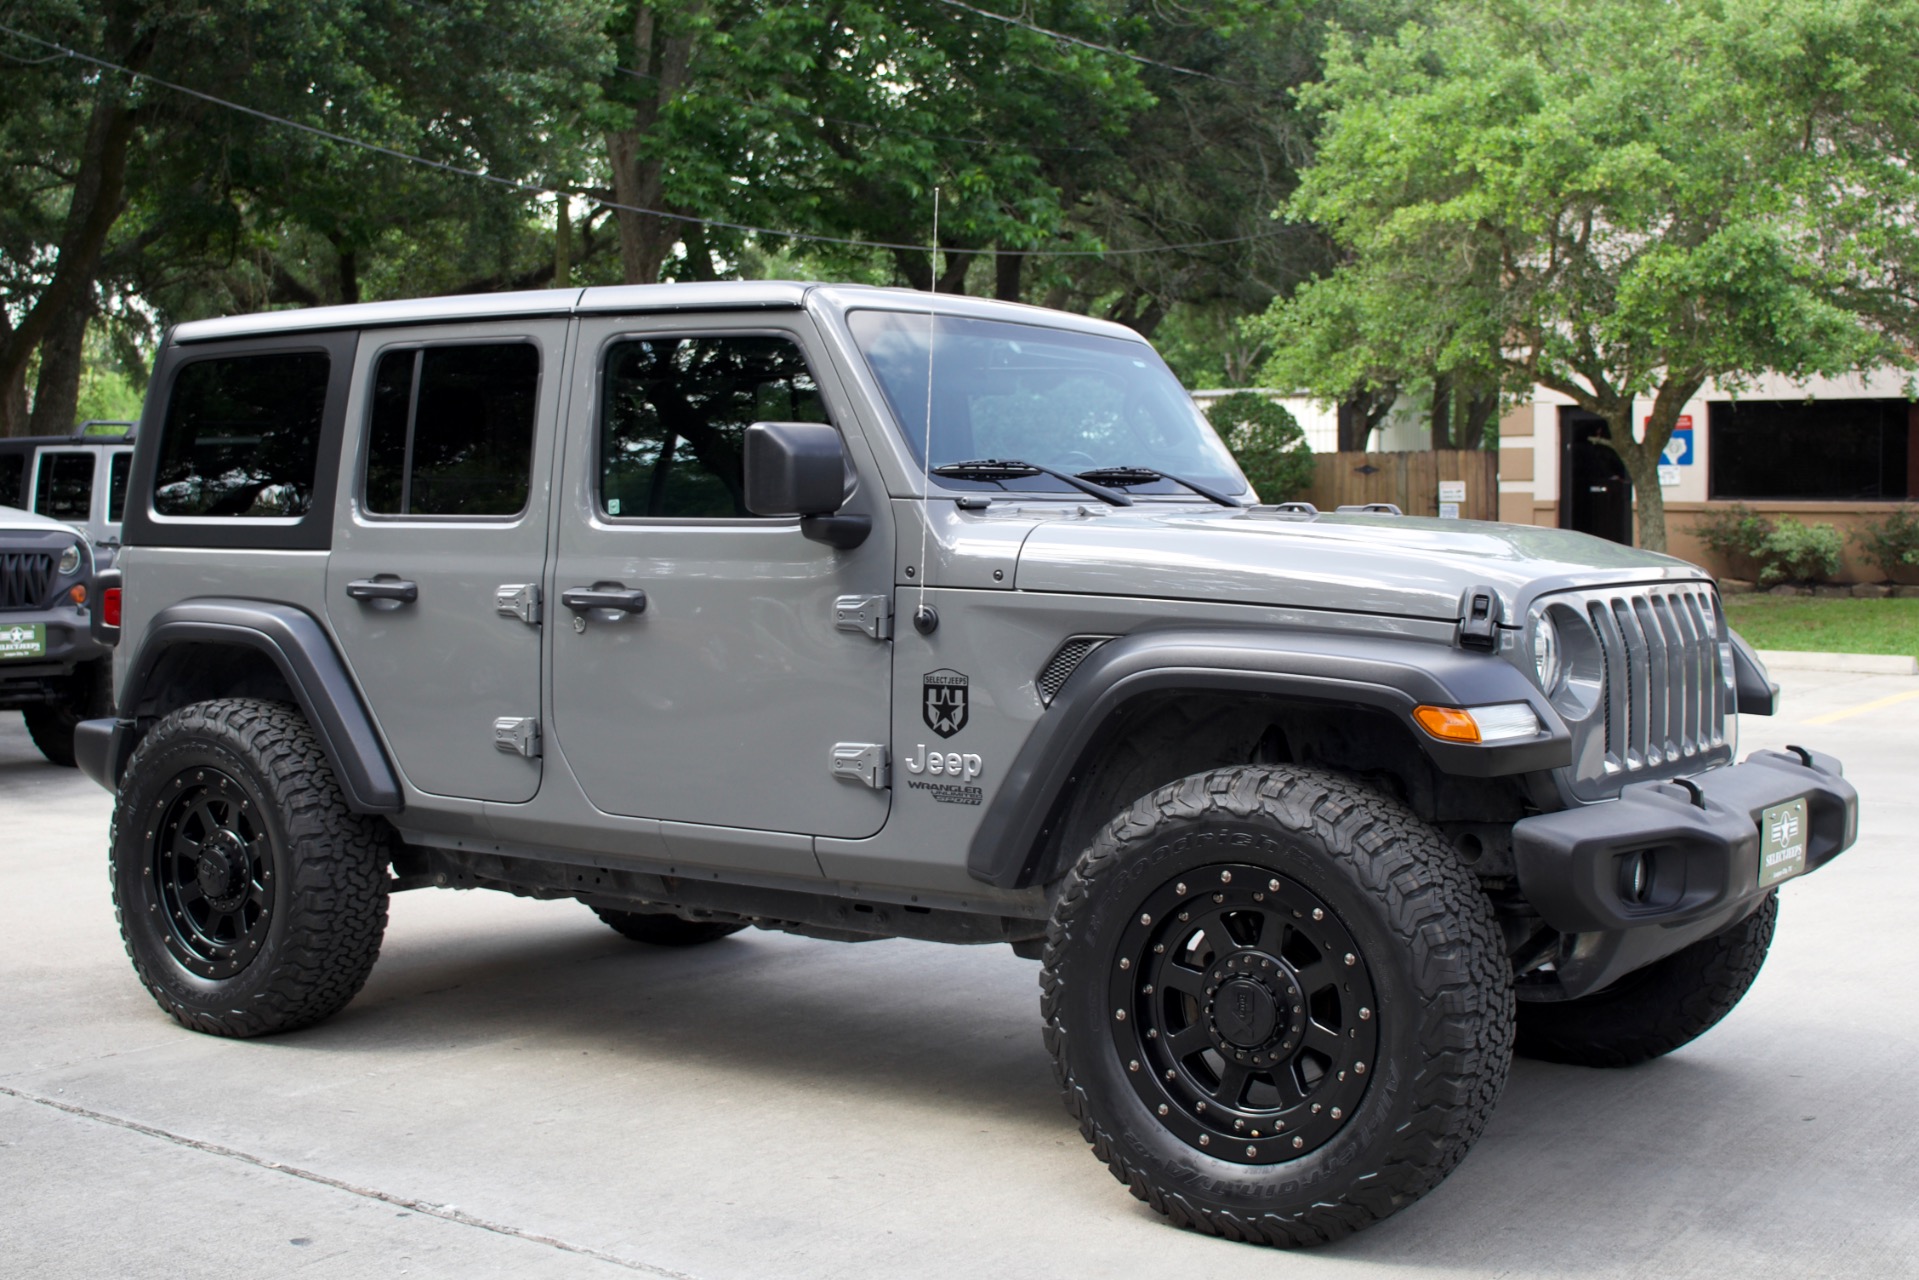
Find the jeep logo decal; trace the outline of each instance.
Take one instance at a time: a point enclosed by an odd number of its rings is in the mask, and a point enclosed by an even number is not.
[[[923,718],[928,728],[943,738],[950,738],[964,728],[969,719],[968,676],[949,669],[941,669],[923,675]]]

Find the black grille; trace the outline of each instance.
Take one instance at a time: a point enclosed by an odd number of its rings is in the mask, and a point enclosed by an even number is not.
[[[55,558],[52,554],[39,552],[0,552],[0,610],[21,610],[43,607],[54,575]]]
[[[1715,597],[1709,586],[1690,585],[1581,593],[1585,611],[1598,636],[1605,669],[1605,683],[1599,718],[1604,737],[1605,774],[1629,781],[1635,776],[1671,775],[1702,763],[1701,756],[1726,746],[1728,699],[1719,647],[1719,627]]]
[[[1082,635],[1069,637],[1046,663],[1035,680],[1043,705],[1050,704],[1076,668],[1096,649],[1115,637],[1109,636]]]

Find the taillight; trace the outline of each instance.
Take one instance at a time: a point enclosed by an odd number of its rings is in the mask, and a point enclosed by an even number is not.
[[[105,625],[118,628],[121,624],[122,604],[122,589],[118,587],[107,587],[102,594],[101,605],[102,620]]]

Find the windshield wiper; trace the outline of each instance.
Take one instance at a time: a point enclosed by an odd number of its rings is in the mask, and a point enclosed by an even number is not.
[[[1059,480],[1079,490],[1115,506],[1133,505],[1133,499],[1128,495],[1085,478],[1037,464],[1018,460],[981,459],[947,464],[932,468],[932,474],[945,478],[985,481],[999,481],[1043,475]]]
[[[1185,478],[1146,467],[1132,466],[1117,466],[1094,469],[1078,473],[1078,478],[1106,485],[1127,486],[1162,481],[1171,482],[1185,487],[1195,493],[1220,505],[1238,509],[1244,504],[1211,487]]]

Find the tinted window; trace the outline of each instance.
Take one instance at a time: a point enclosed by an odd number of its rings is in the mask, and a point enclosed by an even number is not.
[[[1914,473],[1919,467],[1919,451],[1913,448],[1919,429],[1919,414],[1906,400],[1861,400],[1713,402],[1709,407],[1711,497],[1722,499],[1883,500],[1919,496]]]
[[[724,518],[750,516],[743,503],[743,441],[746,428],[756,421],[828,421],[819,390],[796,343],[781,337],[740,335],[636,340],[617,343],[608,354],[600,446],[602,506],[607,515]]]
[[[130,451],[120,451],[110,455],[110,468],[107,523],[120,523],[123,519],[132,455]]]
[[[25,506],[25,458],[17,453],[0,453],[0,505],[13,506]]]
[[[516,514],[524,510],[529,492],[540,356],[530,343],[438,347],[387,352],[377,364],[372,400],[365,493],[367,511],[382,514],[496,516]]]
[[[163,429],[154,488],[154,510],[163,516],[293,517],[305,514],[311,503],[330,367],[329,356],[321,352],[276,353],[201,360],[184,366],[175,379]]]
[[[42,452],[39,458],[34,508],[37,513],[58,520],[84,522],[90,518],[95,456],[90,452]]]

